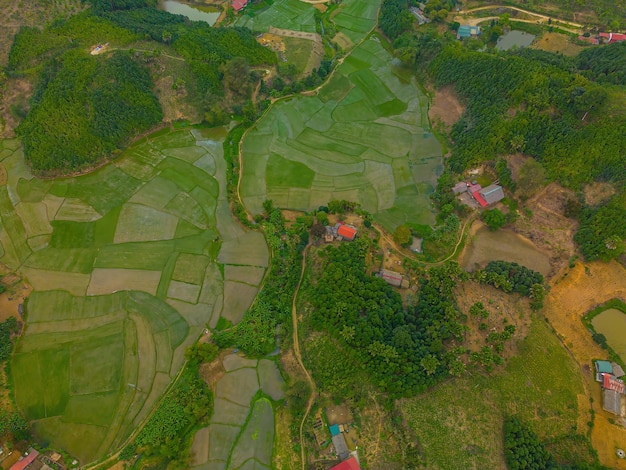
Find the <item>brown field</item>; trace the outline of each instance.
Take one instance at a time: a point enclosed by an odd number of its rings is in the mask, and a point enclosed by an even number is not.
[[[441,124],[447,132],[451,128],[453,124],[457,122],[465,111],[465,106],[459,100],[459,99],[452,85],[447,85],[435,91],[429,110],[429,118],[434,128]]]
[[[161,272],[159,271],[136,270],[130,269],[108,269],[98,268],[93,270],[91,277],[91,281],[87,290],[87,295],[103,295],[125,290],[137,290],[146,292],[155,295],[157,287],[159,283]]]
[[[577,250],[573,240],[573,236],[577,228],[577,222],[564,216],[563,209],[566,201],[575,196],[572,191],[564,188],[555,183],[551,183],[528,200],[523,206],[532,212],[530,218],[522,212],[513,229],[531,240],[537,248],[549,254],[551,263],[555,273],[567,264],[568,258],[577,254]]]
[[[46,270],[27,267],[22,267],[21,272],[28,280],[37,291],[54,290],[65,290],[76,296],[82,296],[86,295],[86,291],[90,281],[90,275],[79,273],[70,273]]]
[[[566,56],[575,56],[586,47],[577,45],[571,42],[569,36],[563,34],[546,32],[532,44],[531,48],[542,50],[555,53],[560,53]]]
[[[31,286],[23,280],[16,276],[10,273],[8,269],[0,266],[0,273],[3,277],[2,282],[7,288],[6,292],[0,294],[0,322],[4,322],[8,317],[13,316],[20,319],[18,312],[18,306],[24,302],[32,290],[32,286]]]
[[[582,323],[581,318],[587,311],[613,298],[626,299],[626,269],[615,261],[608,263],[595,262],[585,265],[579,263],[572,269],[565,269],[553,280],[550,291],[545,303],[544,314],[564,344],[581,367],[588,396],[593,399],[593,408],[595,412],[595,418],[591,436],[592,444],[597,451],[601,463],[611,468],[626,469],[626,461],[618,459],[615,454],[615,448],[626,446],[626,428],[608,422],[614,416],[602,410],[601,401],[600,386],[595,382],[592,371],[592,359],[607,358],[607,352],[594,342]],[[579,412],[581,416],[588,416],[589,403],[581,400]]]

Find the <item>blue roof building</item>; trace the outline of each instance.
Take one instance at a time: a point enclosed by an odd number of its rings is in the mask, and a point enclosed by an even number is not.
[[[611,363],[608,361],[599,360],[595,362],[595,367],[597,372],[600,373],[605,373],[612,374],[613,370]]]
[[[461,25],[457,32],[457,39],[461,39],[473,37],[480,35],[481,31],[479,26]]]
[[[340,434],[339,424],[335,424],[330,426],[329,425],[329,429],[332,437],[333,437]]]

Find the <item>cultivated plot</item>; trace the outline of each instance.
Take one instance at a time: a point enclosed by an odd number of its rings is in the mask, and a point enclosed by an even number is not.
[[[264,9],[260,10],[255,10],[242,15],[235,25],[240,26],[244,26],[254,31],[259,31],[268,32],[270,27],[314,33],[315,29],[314,9],[313,5],[297,0],[275,0],[271,5]]]
[[[27,306],[28,328],[18,343],[12,366],[16,401],[32,424],[40,439],[68,452],[85,464],[116,449],[145,418],[183,364],[185,349],[196,340],[208,323],[214,327],[222,313],[225,297],[236,299],[226,315],[236,323],[253,300],[268,263],[268,251],[261,234],[244,231],[229,214],[226,193],[226,173],[221,141],[212,140],[212,134],[201,129],[161,131],[136,143],[114,162],[86,176],[48,181],[37,180],[27,171],[18,141],[0,141],[0,164],[7,173],[7,184],[0,187],[0,261],[23,272],[35,289]],[[251,389],[258,389],[257,369],[250,369]],[[242,297],[233,295],[238,288],[246,291]],[[248,401],[238,406],[248,407],[252,395],[246,395]],[[235,419],[239,426],[246,420]]]
[[[389,230],[405,222],[429,224],[434,222],[434,212],[429,197],[441,168],[442,149],[430,130],[427,112],[427,98],[414,81],[404,81],[393,72],[392,59],[376,39],[370,39],[354,50],[337,69],[330,81],[314,96],[300,96],[277,103],[246,137],[242,147],[244,160],[241,192],[246,206],[254,213],[261,213],[263,200],[270,199],[279,207],[300,210],[310,210],[326,204],[330,199],[344,199],[358,202]],[[375,17],[378,2],[343,2],[335,19],[352,15],[363,18]]]

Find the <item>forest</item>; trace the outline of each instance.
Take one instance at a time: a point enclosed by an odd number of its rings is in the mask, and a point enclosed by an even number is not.
[[[255,79],[250,67],[276,63],[276,54],[258,44],[249,30],[240,28],[213,28],[203,22],[189,22],[185,17],[146,7],[154,1],[94,1],[94,8],[66,20],[60,20],[41,30],[34,28],[22,28],[16,36],[9,58],[9,72],[16,75],[27,74],[36,76],[37,85],[30,103],[30,111],[16,131],[23,141],[26,159],[34,172],[40,175],[65,174],[94,166],[128,144],[133,137],[155,126],[163,119],[160,103],[154,93],[149,60],[127,48],[97,56],[85,52],[100,37],[119,44],[130,44],[141,38],[153,39],[155,48],[162,46],[172,47],[190,66],[201,98],[196,104],[214,124],[229,117],[231,112],[240,113],[252,94]]]
[[[334,340],[339,342],[345,350],[350,350],[363,365],[372,384],[394,397],[408,396],[423,391],[456,370],[461,364],[455,351],[445,346],[462,331],[452,291],[461,272],[459,266],[453,263],[430,269],[421,282],[418,299],[404,311],[400,296],[383,279],[366,274],[367,241],[360,239],[355,242],[334,247],[330,246],[319,252],[319,264],[304,297],[312,308],[311,326],[316,330],[325,332]]]

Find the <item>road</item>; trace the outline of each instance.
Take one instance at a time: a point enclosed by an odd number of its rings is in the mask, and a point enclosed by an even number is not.
[[[458,13],[454,16],[454,20],[464,24],[468,24],[474,26],[482,22],[500,18],[498,16],[480,17],[471,17],[472,13],[484,10],[491,10],[501,8],[518,11],[522,13],[536,17],[536,20],[521,19],[511,18],[512,21],[535,24],[546,24],[551,20],[551,25],[565,31],[575,34],[581,34],[583,31],[583,25],[568,21],[561,20],[541,14],[525,10],[517,7],[505,5],[489,5],[475,8]]]

